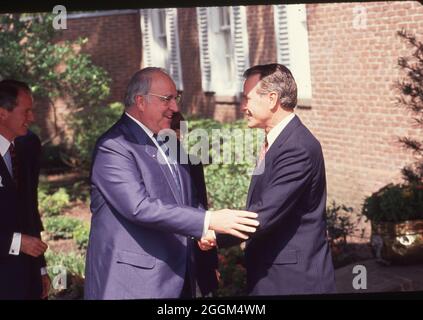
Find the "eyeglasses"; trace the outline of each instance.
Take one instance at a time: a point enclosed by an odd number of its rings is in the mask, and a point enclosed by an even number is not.
[[[165,105],[167,105],[174,99],[176,103],[177,104],[179,105],[181,101],[182,97],[181,94],[175,95],[177,96],[169,95],[167,96],[155,94],[153,93],[149,93],[146,95],[150,95],[158,97]]]

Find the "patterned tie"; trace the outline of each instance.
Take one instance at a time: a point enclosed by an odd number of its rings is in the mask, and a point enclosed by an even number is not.
[[[14,144],[12,142],[9,147],[9,152],[11,157],[12,167],[12,171],[13,179],[17,187],[18,185],[18,181],[19,163],[15,148]]]
[[[268,142],[267,137],[266,135],[265,140],[261,148],[257,163],[258,166],[259,164],[262,160],[264,160],[266,152],[268,151]]]

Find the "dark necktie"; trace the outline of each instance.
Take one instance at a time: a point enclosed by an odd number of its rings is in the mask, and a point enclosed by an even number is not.
[[[13,143],[11,143],[9,147],[9,151],[11,159],[12,167],[12,171],[13,179],[17,187],[18,185],[18,181],[19,163],[16,152],[15,147]]]
[[[177,165],[174,160],[171,159],[170,155],[169,148],[166,144],[157,134],[153,134],[153,138],[156,140],[160,147],[163,151],[168,159],[171,168],[171,172],[175,182],[178,188],[178,191],[181,192],[181,182]]]

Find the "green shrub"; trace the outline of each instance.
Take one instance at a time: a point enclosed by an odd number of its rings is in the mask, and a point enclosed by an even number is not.
[[[84,278],[85,266],[85,255],[79,252],[59,253],[54,252],[50,250],[46,250],[45,256],[47,263],[49,275],[53,279],[54,276],[53,271],[53,266],[61,266],[65,267],[67,272]]]
[[[365,199],[362,211],[363,215],[374,222],[400,222],[407,220],[423,219],[423,186],[417,185],[395,184],[389,184]]]
[[[38,191],[38,195],[39,209],[42,215],[46,217],[50,217],[59,215],[63,209],[69,205],[69,196],[65,188],[59,188],[56,192],[51,195],[47,193],[47,187],[41,185]]]
[[[78,246],[79,250],[86,250],[87,248],[89,237],[90,228],[88,224],[86,223],[82,223],[76,227],[73,232],[73,238]]]
[[[44,226],[46,231],[50,234],[53,239],[70,239],[74,237],[74,233],[77,229],[82,227],[82,221],[74,218],[62,216],[58,216],[56,217],[48,217],[44,219]]]
[[[353,209],[344,205],[337,205],[334,200],[326,209],[326,216],[328,235],[330,244],[333,245],[336,243],[343,246],[347,245],[347,237],[353,235],[357,228],[357,223],[352,221],[352,217]]]
[[[219,249],[219,270],[221,279],[217,293],[218,297],[222,297],[239,296],[246,295],[246,271],[243,265],[244,261],[244,255],[243,251],[240,246],[236,246],[226,249]]]
[[[92,153],[97,139],[117,121],[123,113],[124,108],[123,104],[117,102],[104,106],[93,106],[89,109],[84,108],[69,115],[68,120],[74,131],[71,151],[65,154],[62,154],[62,160],[72,166],[88,170],[90,166],[92,158]]]
[[[84,285],[85,259],[84,254],[72,252],[66,254],[53,252],[51,250],[47,250],[45,255],[48,268],[47,268],[49,276],[52,281],[52,288],[49,294],[49,299],[56,300],[56,299],[65,300],[78,300],[83,299]],[[66,275],[66,287],[63,289],[64,284],[62,276]]]
[[[219,209],[226,208],[241,209],[245,208],[248,187],[251,179],[250,173],[255,165],[255,158],[249,159],[240,159],[237,164],[233,161],[230,163],[215,162],[220,159],[215,156],[214,150],[212,144],[213,141],[212,136],[213,129],[218,129],[223,130],[219,140],[220,148],[220,155],[223,155],[222,150],[228,146],[232,148],[231,156],[233,160],[238,155],[235,142],[239,136],[243,134],[243,130],[251,134],[251,141],[241,140],[244,146],[255,148],[252,150],[257,150],[257,135],[262,134],[258,131],[249,129],[246,126],[245,121],[241,120],[231,123],[225,123],[223,124],[211,119],[203,119],[187,118],[189,134],[196,129],[202,129],[207,131],[209,138],[209,154],[212,158],[209,164],[204,164],[204,171],[210,209]],[[192,148],[199,140],[188,137],[188,143],[185,142],[189,152]],[[255,152],[252,156],[256,156]],[[200,154],[195,155],[200,157]]]

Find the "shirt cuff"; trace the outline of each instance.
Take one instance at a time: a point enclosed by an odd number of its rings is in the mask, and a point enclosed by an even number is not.
[[[202,232],[202,237],[204,237],[206,236],[208,231],[212,231],[211,232],[213,236],[215,240],[216,238],[216,234],[214,230],[209,230],[210,220],[211,211],[206,211],[204,223],[203,234]]]
[[[48,274],[47,269],[46,267],[42,267],[40,270],[41,272],[41,276],[47,275]]]
[[[21,233],[14,233],[13,236],[12,242],[9,253],[11,255],[19,255],[20,251],[21,243]]]
[[[209,229],[210,219],[211,212],[210,211],[206,211],[205,214],[204,225],[202,235],[202,237],[205,237]]]

